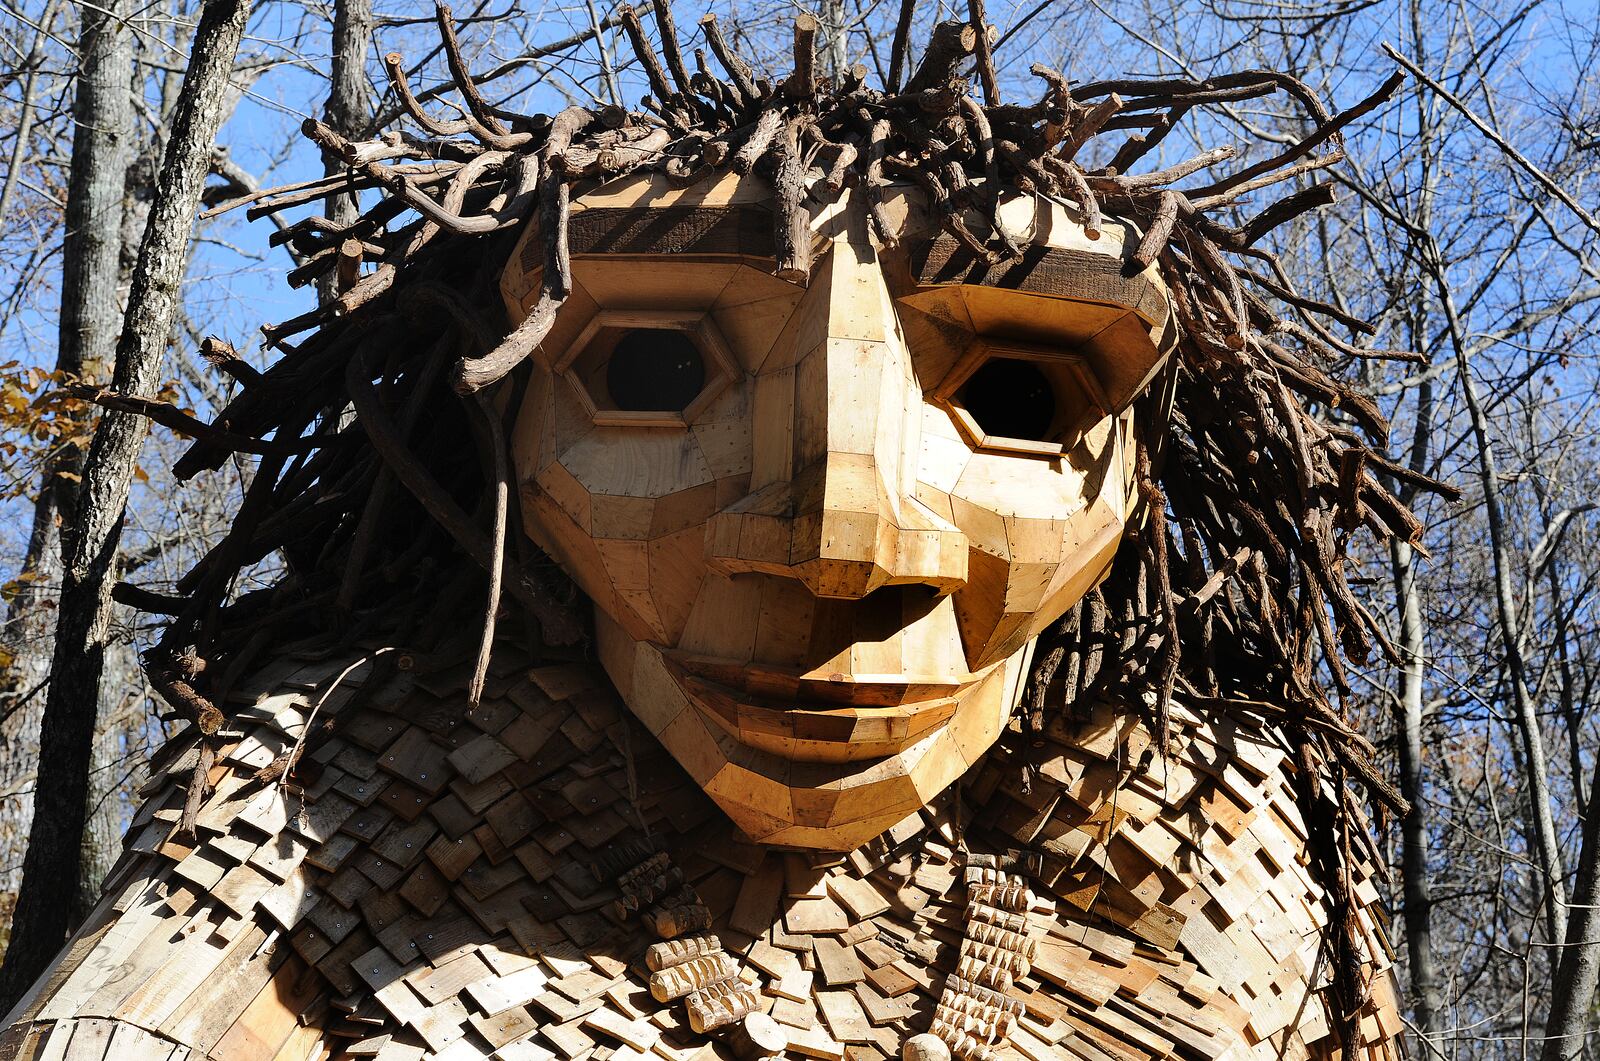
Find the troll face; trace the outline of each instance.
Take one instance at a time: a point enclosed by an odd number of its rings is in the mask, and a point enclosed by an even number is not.
[[[877,203],[879,238],[862,195],[848,192],[810,210],[810,273],[775,276],[770,185],[760,178],[730,176],[708,185],[676,191],[661,178],[628,178],[575,197],[569,232],[574,287],[540,350],[518,414],[514,445],[525,529],[595,601],[599,657],[631,709],[746,834],[765,843],[847,851],[887,829],[962,775],[996,741],[1020,694],[1035,638],[1103,578],[1136,510],[1134,401],[1158,377],[1173,330],[1161,281],[1125,260],[1138,236],[1115,224],[1092,240],[1071,206],[1036,195],[1007,194],[999,215],[1025,253],[998,267],[968,251],[912,188]],[[526,315],[537,293],[541,237],[529,229],[501,284],[514,321]]]

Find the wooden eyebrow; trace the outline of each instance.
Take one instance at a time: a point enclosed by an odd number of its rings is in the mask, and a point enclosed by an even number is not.
[[[1067,298],[1124,307],[1158,329],[1166,324],[1170,310],[1165,294],[1142,269],[1130,274],[1121,258],[1093,252],[1036,245],[1026,248],[1021,258],[994,265],[974,254],[953,237],[944,233],[906,243],[907,259],[912,277],[918,286],[957,284],[1000,288],[1059,298]]]
[[[573,212],[568,225],[569,250],[573,254],[705,255],[731,256],[772,260],[776,256],[772,211],[760,207],[745,205],[722,206],[690,205],[653,207],[593,208]]]

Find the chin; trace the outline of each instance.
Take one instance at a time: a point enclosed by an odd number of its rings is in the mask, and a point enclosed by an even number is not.
[[[853,851],[925,806],[981,759],[1001,735],[1019,699],[1033,644],[978,672],[913,682],[849,675],[795,679],[794,695],[787,696],[771,672],[739,668],[636,641],[602,615],[597,624],[601,660],[631,710],[736,825],[754,842],[831,851]]]

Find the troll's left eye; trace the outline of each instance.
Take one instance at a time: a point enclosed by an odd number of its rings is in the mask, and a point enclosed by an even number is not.
[[[1053,385],[1037,364],[1023,360],[1000,358],[986,362],[959,388],[960,401],[986,435],[1002,436],[1039,441],[1046,441],[1057,419],[1057,403]]]
[[[606,368],[606,388],[618,409],[626,411],[657,410],[681,412],[700,394],[705,385],[706,371],[702,353],[682,330],[640,328],[628,331],[619,339]]]
[[[1074,349],[979,336],[931,395],[931,401],[947,410],[968,442],[979,450],[1051,458],[1065,454],[1091,425],[1107,414],[1109,406],[1083,355]]]

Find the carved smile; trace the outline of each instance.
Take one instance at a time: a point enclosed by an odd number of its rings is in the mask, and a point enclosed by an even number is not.
[[[741,744],[796,761],[853,762],[898,754],[948,723],[963,701],[963,694],[983,676],[968,674],[946,677],[830,674],[732,662],[671,652],[664,654],[670,673],[702,713]]]
[[[964,672],[953,674],[860,674],[735,661],[674,650],[663,653],[671,665],[685,674],[721,685],[746,697],[801,706],[812,703],[856,707],[908,707],[954,696],[981,679],[983,675]]]

